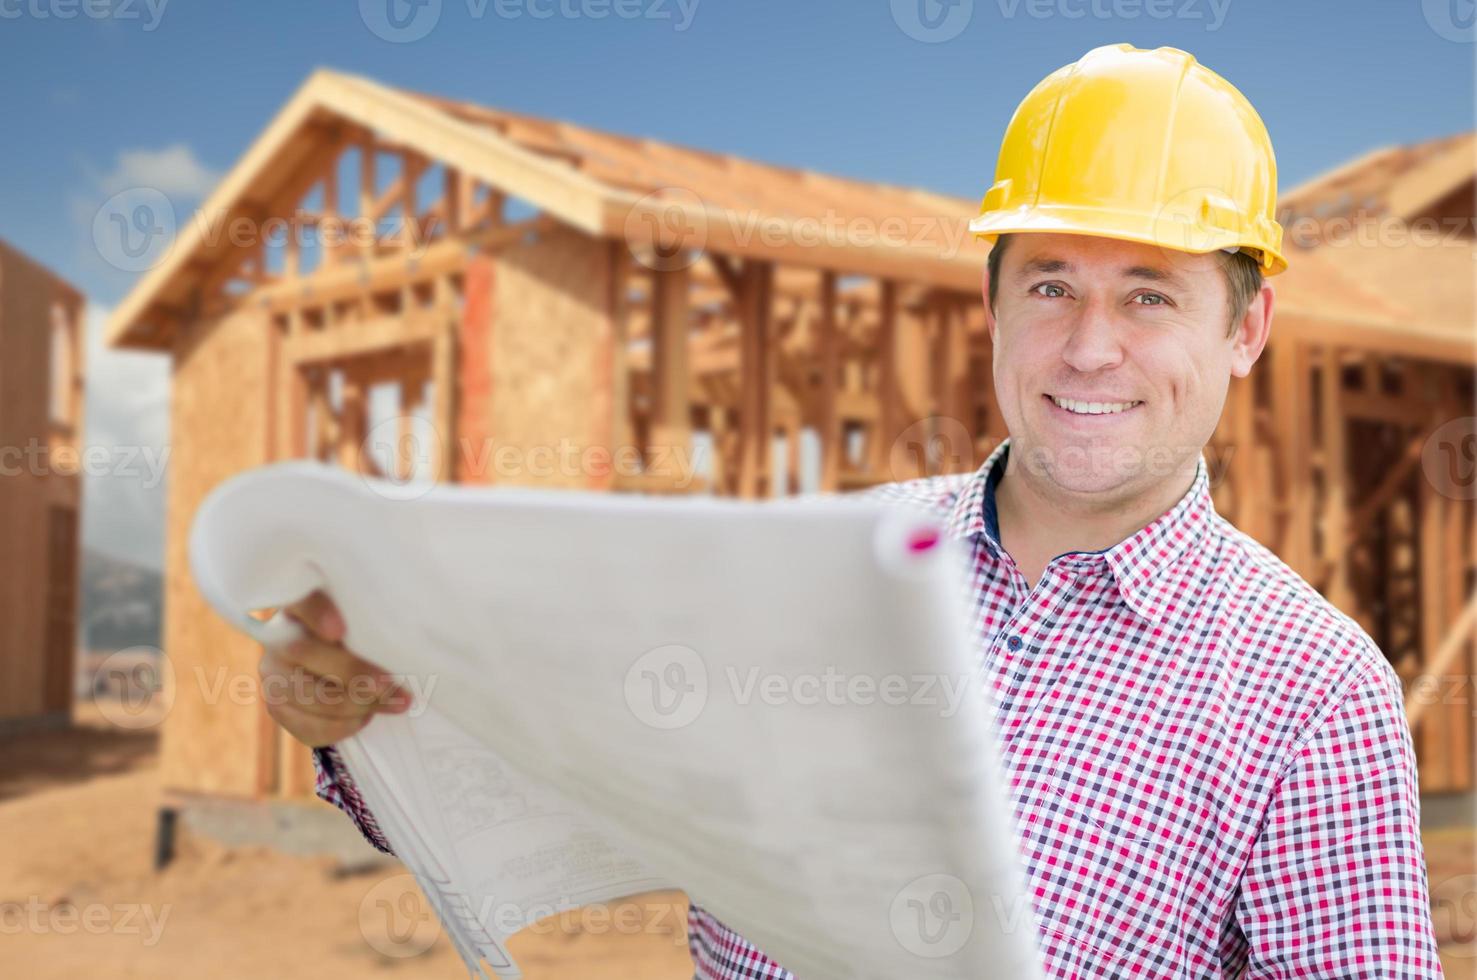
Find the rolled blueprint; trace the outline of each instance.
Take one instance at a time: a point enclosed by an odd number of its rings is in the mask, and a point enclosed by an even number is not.
[[[347,647],[406,680],[416,699],[406,715],[381,715],[339,748],[380,826],[427,894],[471,970],[517,976],[505,938],[549,912],[665,887],[678,888],[803,980],[1039,978],[1035,925],[998,769],[989,709],[967,632],[961,555],[928,515],[846,497],[761,502],[385,483],[318,463],[287,462],[244,473],[216,488],[196,514],[188,552],[198,588],[220,614],[264,643],[283,643],[296,629],[281,617],[262,623],[250,611],[285,605],[321,587],[344,614]]]

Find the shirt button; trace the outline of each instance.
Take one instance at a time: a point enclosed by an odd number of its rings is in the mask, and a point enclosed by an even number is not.
[[[1022,641],[1020,637],[1012,634],[1007,641],[1007,646],[1009,650],[1016,651],[1020,649],[1022,645]]]

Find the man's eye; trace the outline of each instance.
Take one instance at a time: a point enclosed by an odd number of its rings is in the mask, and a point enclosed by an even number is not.
[[[1134,300],[1142,305],[1162,305],[1168,301],[1162,294],[1154,293],[1142,293],[1134,297]]]
[[[1033,291],[1040,295],[1056,298],[1065,296],[1066,292],[1061,286],[1051,283],[1043,283],[1033,287]]]

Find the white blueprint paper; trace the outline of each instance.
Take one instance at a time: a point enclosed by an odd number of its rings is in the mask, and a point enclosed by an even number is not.
[[[679,888],[802,979],[1039,977],[1034,922],[997,771],[988,710],[967,638],[957,555],[948,541],[930,547],[929,518],[847,498],[763,503],[423,485],[396,486],[316,463],[290,462],[250,471],[217,488],[197,514],[189,549],[200,590],[223,616],[268,644],[293,632],[280,616],[266,625],[246,615],[324,588],[345,616],[348,647],[426,692],[409,714],[381,716],[339,748],[382,830],[416,876],[470,969],[517,977],[504,940],[549,912],[665,887]]]

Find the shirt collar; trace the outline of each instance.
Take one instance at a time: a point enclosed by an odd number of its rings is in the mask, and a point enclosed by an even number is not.
[[[961,488],[950,515],[948,526],[953,537],[967,538],[977,534],[985,534],[998,548],[998,529],[987,526],[985,501],[988,493],[990,515],[994,513],[994,488],[1005,471],[1004,463],[1008,453],[1009,439],[1005,439],[996,448],[970,479]]]
[[[1171,509],[1109,549],[1093,552],[1069,552],[1052,560],[1084,569],[1104,564],[1111,573],[1121,597],[1137,614],[1154,623],[1162,622],[1173,600],[1182,599],[1177,586],[1164,574],[1187,551],[1201,542],[1215,514],[1204,453],[1200,454],[1190,488]],[[962,488],[949,517],[950,533],[959,538],[983,535],[989,546],[1004,556],[995,515],[995,489],[1005,472],[1010,440],[1005,438]]]

